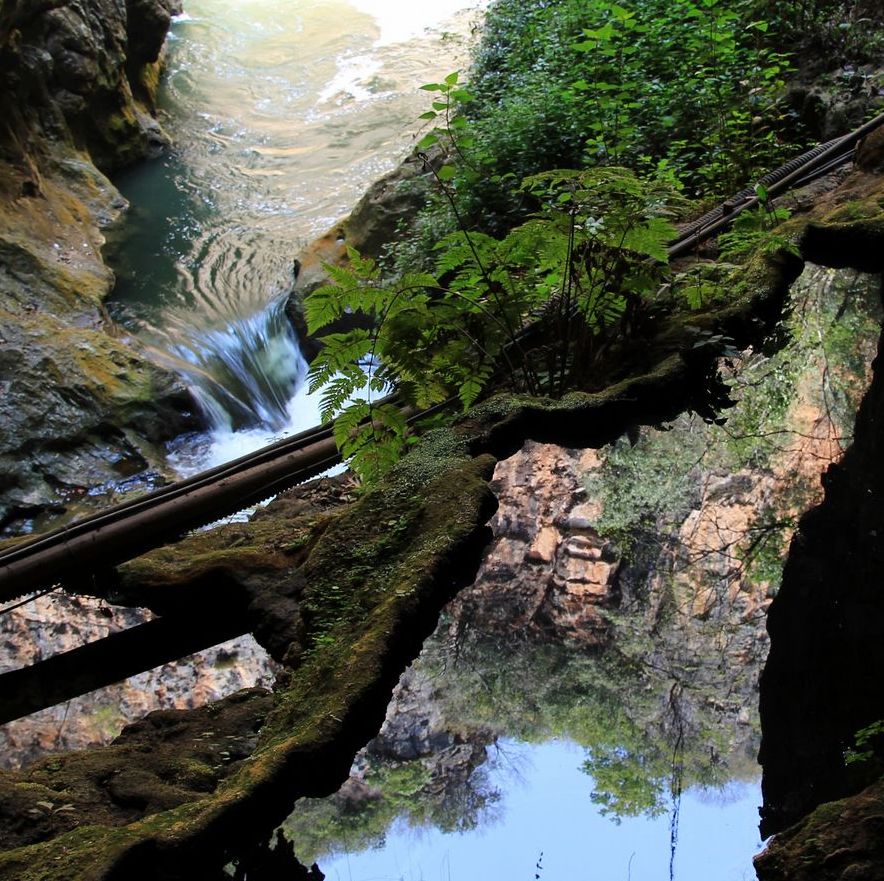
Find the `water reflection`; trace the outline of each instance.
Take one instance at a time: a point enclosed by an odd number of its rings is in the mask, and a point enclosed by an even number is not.
[[[503,821],[485,826],[479,833],[443,833],[434,829],[406,829],[401,823],[388,830],[383,848],[322,861],[322,870],[331,881],[415,879],[500,879],[536,877],[566,881],[577,878],[628,879],[635,881],[660,881],[668,876],[669,830],[665,819],[632,818],[614,825],[588,808],[586,777],[574,772],[580,751],[574,744],[552,742],[541,745],[502,744],[509,754],[507,761],[521,763],[520,779],[514,783],[505,767],[500,767],[498,781],[506,790]],[[742,787],[733,801],[710,812],[692,792],[685,797],[682,809],[685,845],[676,862],[675,877],[688,881],[739,881],[753,877],[748,858],[760,845],[753,823],[758,795],[756,786]]]
[[[708,867],[694,846],[682,857],[676,846],[679,834],[700,839],[746,869],[757,846],[756,727],[721,713],[712,690],[683,688],[668,675],[646,667],[616,650],[592,650],[572,641],[489,636],[453,616],[451,610],[415,665],[401,681],[381,733],[358,758],[347,784],[332,799],[302,803],[284,828],[302,862],[317,861],[330,878],[436,877],[446,859],[452,877],[513,877],[528,873],[542,850],[549,877],[578,877],[566,873],[591,861],[603,876],[643,878],[665,878],[671,860],[675,878],[702,878]],[[710,805],[703,794],[727,786],[735,799]]]
[[[358,756],[347,783],[332,799],[301,802],[283,828],[302,862],[317,860],[329,877],[346,879],[514,877],[705,878],[714,864],[716,879],[752,878],[751,855],[758,850],[757,682],[767,649],[765,618],[796,516],[819,496],[821,472],[846,448],[878,334],[876,280],[810,267],[796,287],[781,346],[722,364],[737,403],[721,427],[688,415],[600,451],[571,451],[531,444],[496,469],[494,488],[502,505],[491,524],[495,537],[475,582],[447,608],[436,633],[395,691],[382,731]]]

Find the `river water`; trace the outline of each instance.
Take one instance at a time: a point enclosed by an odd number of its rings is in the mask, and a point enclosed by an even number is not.
[[[168,47],[167,69],[159,97],[162,121],[175,145],[164,159],[138,166],[115,181],[132,206],[122,226],[111,235],[106,255],[118,278],[111,306],[114,317],[137,334],[158,361],[180,373],[199,401],[213,429],[209,437],[195,439],[179,448],[173,461],[183,473],[213,464],[318,422],[317,408],[303,388],[306,365],[282,308],[293,281],[293,259],[302,247],[348,213],[371,183],[398,163],[413,143],[417,116],[428,107],[428,93],[418,87],[465,65],[467,43],[481,4],[474,0],[443,0],[429,4],[387,0],[305,0],[284,4],[268,0],[188,0],[185,13],[174,21]]]

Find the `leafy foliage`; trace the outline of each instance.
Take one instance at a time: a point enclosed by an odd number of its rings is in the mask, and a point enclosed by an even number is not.
[[[742,186],[761,166],[780,156],[785,132],[794,132],[794,121],[786,130],[782,118],[786,111],[778,102],[790,60],[778,50],[781,22],[789,20],[787,11],[762,17],[754,0],[553,0],[539,5],[501,0],[491,6],[470,85],[471,102],[462,110],[472,123],[473,147],[464,151],[470,161],[457,172],[462,214],[480,223],[503,223],[523,206],[512,186],[527,175],[551,168],[606,164],[641,170],[662,168],[685,181],[692,193],[715,194]]]
[[[465,409],[473,404],[494,376],[532,393],[558,395],[589,374],[601,344],[636,320],[643,297],[658,288],[666,270],[666,242],[675,235],[668,218],[676,195],[665,181],[641,179],[626,169],[609,167],[583,171],[557,170],[528,177],[521,187],[539,207],[532,217],[502,238],[461,229],[437,243],[434,273],[408,272],[390,280],[382,279],[377,264],[351,251],[349,267],[327,267],[332,282],[306,298],[308,331],[314,335],[352,311],[372,317],[374,327],[324,335],[324,348],[309,370],[311,392],[322,388],[321,410],[324,421],[336,418],[335,435],[343,453],[365,479],[379,477],[396,459],[408,442],[407,427],[397,408],[372,398],[392,387],[404,401],[425,408],[456,396]],[[527,322],[538,316],[544,318],[544,335],[529,343],[522,332]]]
[[[845,762],[849,765],[856,765],[870,762],[877,757],[881,756],[884,743],[884,720],[879,720],[858,730],[855,735],[853,747],[847,750],[845,754]]]
[[[357,471],[370,480],[384,472],[408,443],[408,429],[392,407],[378,405],[377,397],[388,388],[421,408],[453,398],[469,408],[493,379],[536,394],[558,395],[587,379],[612,338],[626,336],[639,326],[648,297],[666,289],[666,242],[674,236],[670,215],[685,201],[680,192],[710,195],[740,186],[761,167],[781,157],[786,137],[801,138],[779,101],[791,60],[777,49],[797,13],[818,24],[827,0],[771,4],[758,0],[550,0],[538,4],[499,0],[490,7],[469,87],[458,72],[423,86],[433,105],[420,117],[431,126],[417,147],[440,152],[432,158],[422,153],[439,189],[417,224],[417,237],[398,253],[395,278],[382,282],[377,265],[352,254],[350,269],[329,269],[333,282],[313,295],[307,311],[311,334],[322,330],[349,311],[371,316],[374,328],[324,336],[326,348],[311,370],[311,388],[323,387],[323,418],[337,418],[336,437]],[[742,213],[733,232],[722,237],[723,255],[732,260],[760,245],[773,251],[794,246],[770,230],[784,216],[762,199],[761,210]],[[714,280],[701,273],[677,290],[696,309],[719,294]],[[546,330],[526,341],[524,327],[540,317]]]
[[[794,242],[775,231],[776,226],[788,219],[792,215],[787,209],[774,207],[769,201],[765,187],[760,186],[755,188],[760,203],[756,208],[742,211],[734,221],[730,230],[718,236],[718,244],[722,258],[726,260],[732,260],[741,258],[760,249],[768,253],[782,251],[800,256],[800,252]]]

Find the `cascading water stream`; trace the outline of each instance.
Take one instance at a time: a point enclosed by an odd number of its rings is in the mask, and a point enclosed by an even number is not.
[[[169,339],[169,352],[158,352],[157,359],[163,360],[187,380],[194,396],[216,431],[233,431],[263,426],[274,431],[282,430],[290,421],[289,405],[308,369],[285,311],[285,296],[272,301],[263,311],[231,319],[224,326],[205,328],[184,327],[184,332]]]
[[[304,389],[307,366],[284,311],[293,282],[292,261],[303,246],[348,212],[372,182],[392,168],[408,149],[427,95],[418,86],[463,66],[468,28],[481,1],[443,0],[430,6],[392,0],[307,0],[282,7],[274,0],[188,0],[170,35],[166,72],[160,94],[161,121],[175,144],[167,156],[126,173],[116,182],[132,206],[122,227],[111,234],[107,256],[119,279],[110,311],[142,340],[158,362],[181,375],[212,426],[210,436],[176,444],[171,464],[185,474],[213,465],[318,422],[318,407]]]

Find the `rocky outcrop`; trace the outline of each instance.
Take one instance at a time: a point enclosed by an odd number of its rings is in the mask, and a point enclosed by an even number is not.
[[[213,777],[203,794],[120,827],[88,825],[37,844],[0,854],[0,877],[19,880],[191,877],[211,859],[224,860],[237,841],[264,835],[284,818],[295,797],[325,795],[343,780],[357,750],[379,729],[392,688],[433,627],[440,608],[475,575],[495,504],[488,485],[495,460],[509,457],[528,440],[600,448],[641,424],[668,422],[687,409],[712,415],[722,399],[715,348],[696,345],[697,333],[732,337],[741,347],[766,336],[780,316],[784,297],[801,261],[763,254],[742,271],[731,302],[700,312],[664,316],[644,345],[617,353],[604,377],[615,377],[601,390],[571,392],[557,400],[505,393],[487,399],[447,427],[428,432],[378,485],[332,514],[289,527],[256,525],[256,533],[232,540],[228,531],[220,547],[178,560],[156,559],[155,571],[166,570],[165,581],[179,593],[193,577],[205,589],[218,572],[235,570],[237,554],[244,554],[241,569],[265,566],[285,573],[286,600],[296,603],[303,628],[285,659],[291,668],[280,680],[253,754],[222,782]],[[27,794],[29,784],[24,780],[15,788]]]
[[[167,810],[198,797],[235,772],[256,747],[260,726],[274,704],[271,695],[264,689],[244,690],[218,703],[187,712],[159,711],[128,727],[111,747],[42,760],[24,772],[12,772],[0,778],[0,830],[6,845],[19,846],[36,843],[76,829],[86,820],[110,827],[120,826],[161,810]],[[22,815],[32,818],[29,823],[21,823]]]
[[[534,636],[545,633],[591,645],[602,642],[608,629],[601,611],[616,605],[618,560],[611,543],[601,538],[594,528],[600,512],[599,504],[587,499],[582,479],[600,463],[594,450],[572,450],[529,442],[518,454],[498,464],[492,485],[499,500],[499,510],[490,523],[495,538],[473,585],[461,593],[453,605],[452,615],[460,623],[490,632],[511,632],[514,627]]]
[[[126,204],[103,173],[155,153],[167,141],[151,114],[160,54],[172,11],[166,0],[132,0],[127,4],[102,0],[19,0],[4,4],[0,13],[0,384],[0,421],[4,425],[0,446],[0,527],[30,518],[50,506],[60,509],[94,487],[162,468],[162,455],[155,445],[194,425],[189,396],[167,374],[161,373],[111,327],[101,306],[114,281],[101,259],[102,228],[117,217]]]
[[[858,416],[855,441],[841,464],[831,466],[824,479],[825,500],[804,517],[793,540],[780,592],[770,610],[768,625],[773,647],[762,680],[761,705],[764,733],[761,757],[764,768],[765,805],[763,827],[768,833],[782,830],[821,802],[844,796],[849,791],[844,755],[858,729],[884,717],[880,680],[884,670],[884,618],[878,561],[882,555],[884,475],[881,469],[881,432],[884,392],[879,351],[873,383]]]
[[[823,479],[824,500],[802,518],[792,540],[779,594],[771,605],[767,622],[772,646],[761,682],[763,793],[762,831],[767,834],[783,830],[823,802],[843,797],[851,791],[844,756],[858,730],[884,717],[884,700],[880,684],[884,671],[884,600],[880,587],[880,560],[884,554],[884,471],[881,467],[884,417],[884,381],[880,346],[871,383],[857,416],[853,443],[840,463],[830,466]],[[884,271],[884,180],[862,167],[818,207],[804,238],[804,247],[814,259],[839,266],[856,264],[870,271]]]
[[[258,685],[269,686],[273,679],[273,667],[265,651],[248,635],[147,672],[0,727],[0,765],[15,769],[49,753],[107,745],[127,725],[155,710],[195,708],[220,699],[236,691]],[[152,616],[143,610],[122,608],[91,598],[52,594],[0,617],[0,673],[23,667],[146,621]]]
[[[165,145],[166,137],[153,117],[157,64],[174,9],[169,0],[131,0],[121,3],[93,0],[11,0],[0,13],[0,65],[3,75],[5,120],[8,138],[5,151],[35,162],[50,139],[66,139],[71,146],[84,148],[98,167],[108,171],[149,155]]]
[[[412,153],[396,168],[375,182],[361,198],[351,213],[302,251],[294,262],[295,284],[287,302],[286,311],[302,342],[302,348],[309,361],[318,350],[318,342],[308,334],[303,305],[305,296],[330,281],[323,264],[341,265],[347,262],[349,249],[355,249],[363,256],[377,259],[395,248],[396,244],[407,237],[407,229],[426,202],[433,183],[433,175],[422,158]],[[348,316],[325,329],[324,333],[347,330],[362,319],[358,316]],[[438,169],[444,160],[439,150],[431,150],[428,159],[431,167]]]
[[[884,780],[854,796],[822,805],[797,825],[774,838],[762,854],[754,859],[758,881],[882,881],[884,877]]]

